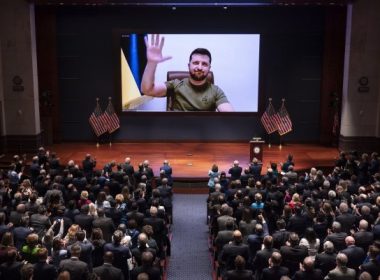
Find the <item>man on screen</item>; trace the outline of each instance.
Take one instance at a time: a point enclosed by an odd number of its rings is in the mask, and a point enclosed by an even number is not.
[[[182,80],[176,80],[164,82],[155,82],[155,75],[157,64],[172,58],[169,56],[163,57],[162,52],[164,44],[164,38],[157,35],[152,35],[149,43],[148,37],[144,37],[147,50],[147,63],[142,78],[141,89],[144,94],[155,97],[163,97],[167,95],[168,90],[173,90],[174,94],[173,111],[209,111],[230,112],[234,111],[232,106],[229,102],[223,91],[217,86],[212,84],[206,79],[211,67],[211,54],[207,49],[199,48],[194,50],[190,55],[188,66],[190,77]]]

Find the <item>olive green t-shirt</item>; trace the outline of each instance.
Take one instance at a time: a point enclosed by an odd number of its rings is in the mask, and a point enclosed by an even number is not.
[[[229,102],[223,91],[219,87],[208,82],[203,85],[199,86],[195,86],[190,83],[188,78],[181,80],[176,79],[166,82],[167,91],[171,91],[174,93],[173,110],[176,111],[215,111],[217,107],[221,104]]]

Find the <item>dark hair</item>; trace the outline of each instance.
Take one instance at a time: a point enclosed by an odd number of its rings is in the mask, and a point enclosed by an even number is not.
[[[316,233],[312,227],[307,227],[305,231],[305,235],[304,236],[308,242],[312,243],[316,242],[317,237]]]
[[[209,57],[210,65],[212,59],[210,51],[204,48],[196,48],[196,49],[192,51],[189,57],[189,61],[191,61],[192,57],[194,54],[207,55]]]

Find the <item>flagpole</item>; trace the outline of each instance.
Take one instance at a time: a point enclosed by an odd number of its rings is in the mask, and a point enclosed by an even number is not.
[[[109,146],[112,147],[112,133],[109,133]],[[107,98],[109,99],[109,103],[113,102],[112,101],[112,97]]]
[[[271,148],[271,134],[268,134],[268,148]],[[267,99],[269,100],[269,107],[271,105],[272,99],[272,98]]]
[[[279,149],[282,150],[282,135],[280,135],[279,139],[280,143],[279,144]],[[282,106],[284,106],[285,98],[282,98]]]
[[[99,148],[100,144],[99,143],[99,137],[97,134],[97,139],[96,148]],[[97,107],[99,104],[99,100],[100,100],[98,96],[96,99]]]

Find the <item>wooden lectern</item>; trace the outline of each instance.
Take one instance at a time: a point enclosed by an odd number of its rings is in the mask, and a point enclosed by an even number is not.
[[[250,162],[252,162],[252,158],[257,158],[261,163],[263,160],[263,149],[265,142],[265,141],[260,138],[254,138],[249,142],[250,144]]]

